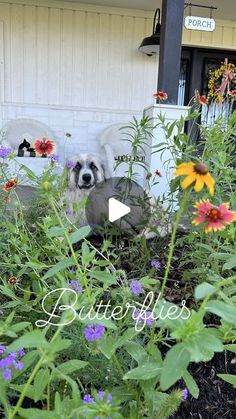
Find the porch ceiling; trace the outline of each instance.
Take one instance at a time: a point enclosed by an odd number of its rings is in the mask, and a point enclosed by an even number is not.
[[[134,9],[138,9],[148,11],[155,11],[156,8],[161,6],[161,0],[63,0],[73,3],[73,2],[78,3],[99,5],[104,6],[109,6],[123,8]],[[191,0],[192,4],[193,3],[204,5],[214,6],[218,8],[218,10],[213,12],[213,16],[219,19],[236,20],[236,4],[235,0]],[[192,11],[193,15],[209,16],[209,11],[206,9],[194,8],[193,6]],[[190,0],[186,0],[186,2],[190,2]]]

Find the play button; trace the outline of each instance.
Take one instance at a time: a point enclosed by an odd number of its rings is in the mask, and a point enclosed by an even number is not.
[[[105,228],[119,229],[120,230],[135,234],[140,232],[146,225],[150,218],[150,206],[149,197],[142,187],[134,181],[124,177],[113,177],[99,183],[91,190],[86,203],[86,218],[93,231],[96,231]]]
[[[131,209],[126,205],[114,198],[109,198],[108,203],[108,218],[110,222],[113,222],[130,213]]]

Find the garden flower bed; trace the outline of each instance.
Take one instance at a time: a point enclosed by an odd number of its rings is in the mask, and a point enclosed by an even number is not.
[[[197,120],[200,110],[198,104],[194,111],[170,127],[160,114],[156,122],[162,126],[172,150],[175,170],[170,187],[171,193],[164,198],[170,203],[168,212],[171,219],[171,233],[162,237],[158,236],[162,201],[157,199],[158,214],[152,220],[152,229],[158,234],[150,241],[143,236],[132,237],[106,229],[98,236],[92,236],[90,227],[70,223],[63,198],[69,168],[67,163],[58,176],[59,156],[52,155],[54,142],[46,139],[38,140],[36,152],[51,155],[41,176],[37,176],[25,166],[19,164],[20,170],[37,189],[38,194],[27,209],[19,199],[17,189],[21,182],[20,174],[9,175],[8,162],[15,158],[13,151],[2,146],[0,150],[2,184],[0,198],[1,222],[0,349],[0,403],[1,417],[14,418],[138,419],[191,418],[234,418],[236,414],[235,392],[236,384],[235,364],[236,356],[236,261],[235,240],[236,236],[235,153],[235,133],[236,113],[230,115],[226,129],[224,120],[219,117],[211,128],[201,127],[202,144],[194,144],[182,130],[186,121]],[[141,147],[144,135],[151,135],[150,120],[144,117],[141,121],[133,120],[133,154]],[[156,174],[147,171],[147,180],[150,185],[161,175],[157,169]]]

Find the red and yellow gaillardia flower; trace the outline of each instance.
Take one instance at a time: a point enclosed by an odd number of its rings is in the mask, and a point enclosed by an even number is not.
[[[153,96],[155,99],[162,100],[164,101],[168,99],[168,94],[165,92],[161,91],[157,91],[157,92],[153,94]]]
[[[8,180],[5,184],[4,182],[3,188],[3,191],[7,192],[9,191],[17,185],[17,180],[12,178],[13,179]]]
[[[200,163],[189,162],[185,163],[182,163],[175,168],[174,176],[186,176],[184,180],[181,183],[181,187],[184,189],[188,188],[191,184],[195,183],[194,188],[195,192],[200,192],[203,188],[206,185],[211,195],[214,195],[214,188],[215,182],[213,178],[209,173],[207,165],[201,162]]]
[[[4,197],[3,200],[5,203],[10,203],[11,202],[11,198],[8,196],[6,197]]]
[[[196,89],[195,94],[194,101],[200,104],[201,105],[207,105],[209,103],[207,97],[204,95],[200,95],[198,91]]]
[[[52,154],[54,150],[54,142],[51,140],[44,137],[45,138],[40,139],[36,139],[33,145],[34,148],[36,153],[39,155],[48,155],[48,156]]]
[[[231,90],[233,91],[229,91],[228,94],[228,95],[232,97],[236,97],[236,90]]]
[[[223,203],[219,205],[219,207],[214,206],[209,200],[201,200],[193,206],[198,210],[194,213],[196,217],[192,222],[193,224],[198,225],[204,223],[206,223],[204,231],[207,233],[214,231],[223,230],[227,224],[229,224],[236,220],[236,212],[229,210],[229,203]]]
[[[162,175],[160,171],[159,170],[158,168],[155,172],[155,173],[158,177],[162,177]]]

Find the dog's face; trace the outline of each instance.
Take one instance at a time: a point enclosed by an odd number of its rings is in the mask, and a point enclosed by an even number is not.
[[[98,157],[88,154],[82,154],[72,159],[76,166],[72,169],[70,169],[69,178],[69,188],[74,189],[78,188],[81,190],[89,190],[96,184],[104,180],[105,178],[105,170],[103,165]]]

